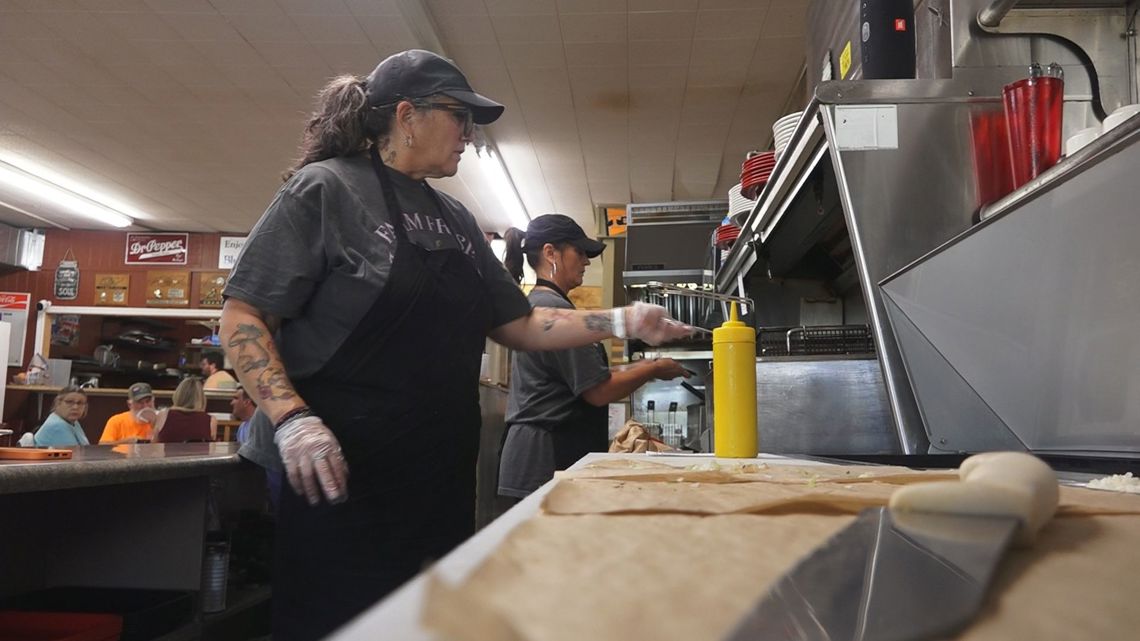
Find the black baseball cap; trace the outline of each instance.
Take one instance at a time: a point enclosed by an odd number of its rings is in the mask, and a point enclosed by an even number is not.
[[[583,251],[590,259],[598,256],[606,249],[603,243],[588,237],[583,230],[574,220],[567,216],[559,214],[545,214],[532,219],[527,227],[525,239],[525,248],[540,248],[547,243],[555,244],[568,243]]]
[[[392,55],[381,62],[365,80],[365,92],[369,106],[389,106],[401,100],[421,98],[441,94],[453,98],[471,109],[475,123],[482,125],[490,124],[499,118],[504,110],[504,106],[474,91],[461,71],[450,61],[430,51],[414,49]]]

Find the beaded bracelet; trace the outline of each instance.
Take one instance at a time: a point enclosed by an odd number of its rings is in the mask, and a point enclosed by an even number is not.
[[[306,405],[291,410],[284,414],[275,424],[275,429],[279,429],[287,422],[292,419],[305,416],[311,416],[312,414],[310,407]]]

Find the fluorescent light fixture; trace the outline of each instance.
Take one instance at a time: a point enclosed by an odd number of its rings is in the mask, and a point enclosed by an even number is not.
[[[63,209],[72,214],[91,219],[101,223],[121,228],[132,225],[134,220],[120,211],[124,206],[83,185],[25,159],[6,154],[0,157],[0,184],[20,191],[34,198]]]
[[[500,156],[492,145],[488,144],[481,149],[476,148],[477,155],[484,174],[489,178],[493,192],[514,226],[524,231],[531,219],[510,177]]]

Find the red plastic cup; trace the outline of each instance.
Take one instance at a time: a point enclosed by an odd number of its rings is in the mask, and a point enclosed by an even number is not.
[[[995,105],[991,108],[973,111],[970,116],[971,131],[977,201],[978,208],[998,200],[1013,190],[1013,178],[1010,163],[1010,150],[1006,119],[1003,109]]]
[[[1008,127],[1010,164],[1014,189],[1019,188],[1055,164],[1061,156],[1061,137],[1064,84],[1061,78],[1041,76],[1022,79],[1003,88],[1004,113]]]

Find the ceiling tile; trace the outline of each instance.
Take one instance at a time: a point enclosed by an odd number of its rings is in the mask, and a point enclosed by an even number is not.
[[[340,0],[276,0],[282,9],[287,13],[291,15],[349,15],[348,7]]]
[[[165,40],[179,39],[180,35],[165,22],[158,14],[149,13],[106,13],[99,16],[100,22],[121,36],[130,39]]]
[[[493,15],[514,14],[546,14],[553,15],[556,11],[555,0],[484,0],[487,12]]]
[[[481,0],[425,0],[431,13],[438,18],[440,15],[487,15],[485,3]]]
[[[297,66],[304,67],[319,66],[321,60],[314,46],[304,42],[261,42],[253,44],[260,55],[274,67],[282,67]]]
[[[494,43],[498,42],[492,22],[488,16],[447,14],[436,14],[435,18],[443,45],[447,47],[452,43]]]
[[[491,41],[484,43],[449,43],[446,50],[448,56],[462,68],[468,65],[486,65],[499,66],[505,64],[499,44]]]
[[[247,42],[241,39],[234,41],[187,41],[196,50],[204,61],[217,65],[231,65],[254,64],[264,62],[255,47]]]
[[[629,70],[630,88],[660,87],[681,88],[686,87],[688,76],[688,66],[656,66],[630,65]]]
[[[561,31],[562,41],[569,43],[624,42],[627,38],[627,20],[625,14],[589,13],[565,14],[560,16]]]
[[[594,42],[592,43],[565,43],[563,47],[567,66],[576,67],[599,67],[612,66],[625,67],[629,65],[628,45],[623,42]]]
[[[195,47],[183,40],[162,41],[158,40],[133,40],[129,43],[141,55],[141,59],[160,66],[190,64],[204,64],[205,60]]]
[[[629,12],[683,11],[693,11],[698,10],[699,0],[628,0]]]
[[[356,18],[349,15],[293,15],[291,19],[309,42],[315,43],[320,42],[348,44],[357,44],[366,42],[366,38]]]
[[[12,11],[18,10],[17,7],[27,11],[46,12],[57,12],[66,11],[71,12],[84,10],[77,4],[76,0],[8,0],[12,7]],[[0,9],[4,6],[0,4]]]
[[[581,13],[626,13],[628,9],[627,4],[627,0],[557,0],[557,9],[560,14],[565,15]]]
[[[700,0],[700,10],[745,10],[766,8],[769,4],[769,0]],[[804,5],[808,4],[808,0],[791,0]]]
[[[269,42],[294,42],[303,41],[304,37],[291,18],[283,13],[278,14],[266,13],[236,13],[227,15],[227,20],[244,38],[252,43]]]
[[[594,202],[601,204],[621,204],[628,203],[630,192],[628,179],[624,180],[592,180],[589,182],[590,194]]]
[[[739,87],[694,87],[690,86],[686,90],[682,114],[682,122],[687,124],[706,123],[728,123],[735,111],[740,91]]]
[[[630,65],[689,65],[693,43],[692,38],[682,40],[655,40],[633,41],[629,42]]]
[[[697,17],[697,12],[691,11],[672,11],[664,12],[629,13],[629,25],[628,36],[631,41],[642,40],[687,40],[692,38]]]
[[[242,37],[224,16],[217,14],[169,14],[162,16],[163,20],[184,39],[214,42],[225,41],[242,41]]]
[[[143,0],[76,0],[76,2],[82,9],[95,12],[134,12],[138,13],[147,12],[151,10]]]
[[[729,11],[699,11],[696,23],[695,37],[701,39],[719,39],[756,38],[760,36],[767,12],[764,8],[756,9]]]
[[[773,0],[767,15],[761,35],[765,37],[784,37],[793,36],[802,37],[806,32],[806,13],[807,3],[796,0]]]
[[[563,68],[566,64],[561,45],[557,42],[504,42],[500,45],[503,58],[510,69],[554,68]]]
[[[511,42],[524,42],[557,43],[561,38],[557,16],[552,14],[491,15],[491,19],[495,33],[500,43]]]
[[[381,55],[390,55],[417,46],[415,38],[404,22],[392,20],[363,20],[360,25],[363,29],[368,39]]]
[[[694,39],[692,47],[692,53],[690,63],[694,66],[711,66],[716,65],[746,69],[751,61],[756,47],[757,37],[736,39]]]
[[[748,71],[745,65],[729,65],[722,64],[702,66],[693,65],[689,69],[688,87],[728,87],[739,88],[744,84]]]
[[[273,0],[210,0],[211,5],[219,12],[227,15],[242,14],[282,14],[283,12],[280,6]]]
[[[359,17],[368,16],[401,16],[398,0],[344,0],[346,6],[351,14]]]
[[[54,37],[55,33],[45,25],[44,21],[38,16],[26,13],[5,13],[0,20],[0,40],[26,40],[49,39]],[[48,15],[42,18],[47,19]]]
[[[367,73],[377,65],[381,59],[373,47],[369,44],[318,43],[314,46],[322,59],[335,74],[347,73],[357,75],[363,75]]]
[[[717,123],[715,124],[687,125],[683,124],[678,128],[677,146],[678,156],[709,154],[720,154],[723,150],[728,131],[727,124]],[[714,164],[714,170],[720,166],[719,158]]]
[[[160,13],[195,14],[214,14],[218,13],[208,0],[144,0],[146,5],[153,11]]]

